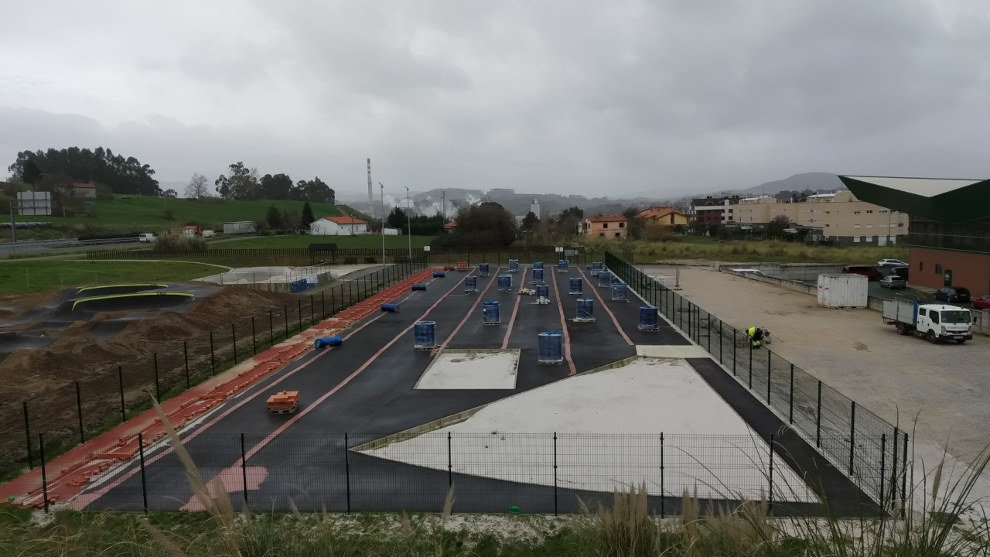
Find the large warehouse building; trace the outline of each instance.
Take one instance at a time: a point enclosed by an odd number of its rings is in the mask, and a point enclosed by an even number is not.
[[[990,180],[974,180],[856,176],[838,176],[856,198],[911,215],[907,240],[909,247],[910,281],[914,284],[931,288],[946,286],[968,287],[974,297],[990,293]]]

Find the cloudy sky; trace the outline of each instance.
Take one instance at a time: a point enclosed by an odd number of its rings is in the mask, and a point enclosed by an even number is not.
[[[21,150],[104,146],[153,166],[162,184],[186,184],[194,172],[214,179],[239,160],[263,173],[285,172],[297,180],[318,176],[339,191],[366,189],[365,158],[372,158],[374,178],[399,193],[405,185],[417,192],[435,187],[514,188],[519,192],[597,195],[650,194],[660,197],[754,185],[809,171],[880,175],[986,178],[990,99],[990,5],[986,0],[820,1],[787,0],[441,1],[66,1],[31,0],[0,5],[0,177]]]

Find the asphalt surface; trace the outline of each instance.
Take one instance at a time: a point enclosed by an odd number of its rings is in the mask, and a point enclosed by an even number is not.
[[[630,289],[630,302],[612,301],[610,289],[601,287],[581,268],[562,273],[548,265],[544,276],[550,284],[550,305],[534,305],[535,296],[517,296],[521,280],[529,283],[529,266],[514,274],[512,292],[498,292],[494,281],[505,269],[493,269],[489,277],[478,277],[479,293],[464,293],[463,273],[447,271],[447,277],[430,280],[426,291],[408,292],[397,300],[400,312],[369,315],[346,334],[343,346],[309,353],[232,400],[183,433],[184,445],[206,480],[222,475],[236,505],[242,504],[244,483],[250,507],[279,510],[439,510],[450,485],[456,485],[455,512],[503,511],[512,504],[531,512],[577,511],[577,495],[587,503],[612,494],[582,492],[468,476],[381,459],[345,449],[475,407],[634,355],[636,345],[687,345],[691,343],[660,317],[658,332],[638,331],[640,301]],[[413,390],[414,385],[431,361],[431,352],[413,350],[413,322],[420,320],[435,320],[437,342],[452,348],[510,348],[522,350],[515,389]],[[144,473],[135,464],[84,493],[89,509],[141,510],[146,492],[150,509],[180,510],[193,496],[177,456],[161,445],[146,449]],[[569,356],[562,365],[542,365],[537,362],[538,332],[565,329],[570,338]],[[769,427],[766,412],[744,389],[737,389],[728,400],[753,427]],[[583,297],[594,299],[596,322],[573,323],[577,297],[567,294],[569,277],[584,277]],[[280,390],[300,390],[300,410],[292,415],[270,415],[265,409],[266,396]],[[481,320],[481,300],[500,300],[501,325],[485,326]],[[825,491],[848,494],[850,487],[842,476],[825,479]],[[717,377],[718,365],[708,358],[690,362],[704,376]],[[677,509],[680,496],[650,499],[654,511]],[[437,446],[435,457],[439,463],[458,455],[450,446]],[[705,378],[710,382],[734,381],[722,370],[720,379]],[[806,512],[813,506],[797,506],[791,511]],[[615,314],[615,321],[604,311],[603,304]]]

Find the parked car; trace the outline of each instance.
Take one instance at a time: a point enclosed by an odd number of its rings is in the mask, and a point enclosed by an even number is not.
[[[906,280],[898,275],[896,274],[891,274],[884,276],[879,282],[879,286],[892,289],[902,289],[906,288]]]
[[[933,297],[934,299],[950,303],[970,303],[971,297],[969,290],[963,287],[942,287],[934,292]]]
[[[842,268],[842,273],[851,274],[858,274],[866,276],[871,281],[876,281],[881,279],[883,275],[877,268],[863,265],[852,265],[850,266],[846,266]]]
[[[898,259],[880,259],[877,264],[878,267],[891,266],[908,266],[908,263],[905,262]]]
[[[990,294],[986,294],[978,298],[973,299],[972,304],[974,309],[990,309]]]

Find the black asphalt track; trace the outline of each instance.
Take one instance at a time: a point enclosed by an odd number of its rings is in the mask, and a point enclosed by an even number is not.
[[[630,302],[611,301],[611,289],[600,287],[587,271],[573,267],[565,274],[547,265],[544,278],[550,283],[551,305],[534,305],[535,297],[517,295],[521,280],[528,280],[528,266],[513,276],[513,292],[498,292],[494,281],[501,271],[493,266],[491,276],[478,278],[479,293],[464,293],[462,272],[448,272],[446,277],[430,279],[426,291],[409,292],[396,299],[399,312],[371,314],[346,332],[343,346],[310,352],[232,400],[183,434],[185,445],[206,480],[227,469],[235,504],[241,504],[243,479],[248,481],[248,504],[255,509],[319,511],[370,510],[439,510],[450,485],[455,486],[455,512],[502,512],[514,504],[527,512],[579,511],[579,498],[589,505],[612,495],[554,488],[550,469],[545,486],[462,475],[383,459],[344,449],[568,377],[571,362],[551,366],[537,363],[537,333],[565,329],[570,337],[570,358],[578,374],[636,354],[634,344],[689,345],[689,341],[661,318],[659,331],[638,331],[640,302],[630,290]],[[508,335],[507,347],[521,350],[515,389],[414,390],[414,386],[431,361],[431,352],[413,350],[412,323],[422,319],[436,321],[436,341],[450,348],[500,348]],[[90,509],[141,510],[145,491],[150,509],[172,510],[181,508],[192,497],[181,464],[171,451],[158,447],[146,453],[143,475],[135,464],[105,483],[89,489]],[[692,359],[690,364],[717,390],[733,399],[737,412],[759,432],[780,430],[767,416],[769,412],[745,390],[731,391],[732,378],[708,358]],[[278,390],[299,390],[301,395],[300,411],[293,415],[271,415],[264,410],[265,397]],[[573,323],[577,297],[567,295],[569,277],[584,277],[584,297],[594,299],[596,322]],[[809,456],[796,441],[788,440],[789,463],[812,467],[825,462],[812,451]],[[481,300],[500,300],[500,325],[482,325]],[[851,483],[839,474],[822,482],[825,493],[849,496]],[[654,512],[676,512],[680,504],[680,493],[664,498],[650,498]],[[454,453],[443,443],[435,449],[436,463],[447,463]],[[816,505],[789,505],[786,513],[820,513]],[[267,474],[256,487],[255,473]],[[613,311],[618,328],[604,308]]]

